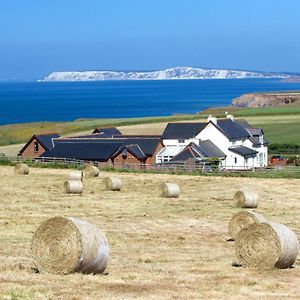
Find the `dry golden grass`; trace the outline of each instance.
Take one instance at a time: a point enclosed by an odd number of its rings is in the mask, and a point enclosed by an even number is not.
[[[265,271],[232,267],[231,263],[234,259],[234,243],[225,241],[228,237],[228,223],[233,213],[238,211],[232,198],[235,191],[245,185],[254,185],[261,197],[261,203],[257,211],[263,213],[270,219],[290,226],[300,236],[300,215],[299,188],[300,180],[253,179],[141,174],[118,174],[124,184],[121,192],[104,191],[101,179],[112,174],[106,173],[97,178],[84,180],[84,195],[68,195],[63,193],[62,184],[70,170],[38,169],[30,169],[30,176],[14,176],[12,167],[0,167],[0,202],[0,299],[248,299],[299,299],[300,291],[300,262],[298,258],[294,269]],[[43,220],[56,216],[74,216],[95,224],[106,233],[110,243],[110,260],[106,275],[91,275],[73,274],[64,276],[47,274],[37,274],[33,272],[30,246],[32,234]],[[179,199],[166,199],[160,197],[159,184],[167,180],[179,183],[182,192]]]

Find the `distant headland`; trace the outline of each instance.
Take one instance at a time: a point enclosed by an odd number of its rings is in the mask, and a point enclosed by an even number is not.
[[[271,107],[276,107],[289,105],[290,106],[300,106],[300,91],[293,91],[291,92],[281,92],[259,93],[251,93],[245,94],[237,98],[233,99],[232,106],[238,108],[248,108]]]
[[[199,79],[235,79],[258,78],[279,78],[284,79],[289,77],[289,75],[282,73],[274,73],[262,72],[246,71],[223,69],[210,69],[187,67],[176,67],[163,70],[153,71],[81,71],[59,72],[54,72],[39,81],[93,81],[116,80],[158,80]]]

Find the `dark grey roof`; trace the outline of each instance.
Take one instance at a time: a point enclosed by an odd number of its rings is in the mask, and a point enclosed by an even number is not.
[[[235,120],[235,122],[238,122],[243,128],[248,129],[252,128],[252,125],[249,124],[248,121],[247,121],[244,119],[237,119],[239,120]]]
[[[259,136],[263,134],[263,132],[261,128],[248,128],[248,130],[252,136]]]
[[[229,118],[227,119],[222,119],[218,120],[216,126],[230,139],[237,139],[246,138],[250,136],[249,132],[241,125],[240,125],[238,121],[234,121]]]
[[[121,147],[122,147],[122,143],[109,143],[105,142],[101,143],[88,142],[80,143],[69,140],[68,142],[60,143],[56,143],[54,148],[50,151],[47,151],[42,154],[41,157],[48,157],[65,158],[82,160],[101,161],[105,161],[109,160],[114,153]]]
[[[191,158],[199,157],[199,155],[195,153],[194,152],[190,147],[186,147],[179,153],[170,160],[170,162],[183,162]]]
[[[122,147],[135,144],[139,146],[144,154],[147,156],[152,156],[155,152],[160,142],[160,138],[138,138],[140,139],[134,138],[114,138],[108,139],[102,138],[104,139],[82,138],[70,138],[65,139],[56,139],[54,140],[55,148],[57,144],[64,143],[69,143],[69,142],[82,144],[89,143],[97,143],[118,144],[122,145]]]
[[[83,135],[75,136],[71,136],[66,138],[74,139],[78,138],[87,139],[96,139],[111,138],[111,136],[108,136],[104,134],[98,133],[94,133],[94,134]]]
[[[117,135],[113,135],[113,138],[131,139],[136,138],[134,139],[149,138],[159,138],[163,137],[160,135],[129,135],[115,134]]]
[[[199,145],[195,145],[201,152],[205,157],[217,157],[221,158],[222,157],[226,157],[226,155],[213,143],[209,140],[204,140],[206,141],[201,141],[200,140]]]
[[[143,159],[147,157],[143,152],[139,146],[135,144],[136,145],[129,145],[126,147],[129,152],[133,154],[133,155],[139,159]]]
[[[244,157],[248,157],[255,156],[258,152],[254,150],[244,146],[237,146],[239,147],[235,147],[229,148],[230,151],[235,153]]]
[[[164,139],[187,139],[192,138],[198,135],[204,128],[207,124],[208,123],[168,123],[162,135],[163,140]]]
[[[140,145],[135,144],[133,145],[128,145],[126,146],[122,145],[122,146],[113,156],[115,157],[119,155],[121,152],[123,155],[127,155],[127,151],[128,152],[135,156],[137,159],[142,160],[148,157],[143,153],[143,152],[139,146]]]
[[[115,127],[107,127],[103,128],[97,128],[91,133],[93,134],[98,133],[100,134],[105,138],[113,137],[113,135],[122,135],[122,133]]]
[[[42,146],[46,151],[49,150],[50,150],[54,147],[53,146],[52,140],[60,137],[60,135],[55,133],[50,133],[52,134],[34,135],[28,140],[28,141],[22,148],[19,153],[20,154],[24,153],[23,152],[34,139],[36,139]]]
[[[261,145],[260,141],[259,143],[259,138],[255,137],[249,137],[249,139],[253,144],[253,146],[257,147]]]
[[[185,161],[190,158],[211,158],[215,157],[222,158],[227,156],[215,145],[209,140],[205,140],[207,141],[200,141],[199,145],[194,144],[196,143],[191,143],[186,147],[179,153],[170,160],[170,161],[175,162]]]
[[[54,139],[60,137],[60,135],[58,134],[46,134],[44,135],[35,135],[35,137],[40,144],[46,149],[44,150],[51,150],[53,147],[52,139]]]

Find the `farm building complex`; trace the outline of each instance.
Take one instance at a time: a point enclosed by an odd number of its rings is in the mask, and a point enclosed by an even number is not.
[[[268,143],[261,128],[254,128],[244,120],[237,120],[230,114],[224,120],[209,116],[206,122],[200,123],[169,123],[161,135],[124,135],[117,129],[113,127],[107,128],[97,128],[91,134],[71,137],[61,137],[57,134],[39,135],[33,135],[21,150],[19,154],[22,158],[56,158],[75,159],[90,162],[120,166],[131,164],[143,166],[158,165],[209,165],[213,163],[221,169],[235,169],[240,170],[266,167],[268,162]]]

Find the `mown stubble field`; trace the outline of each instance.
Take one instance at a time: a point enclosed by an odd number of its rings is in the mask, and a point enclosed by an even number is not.
[[[0,167],[0,299],[294,299],[299,299],[300,291],[300,260],[296,261],[295,268],[284,270],[258,270],[232,267],[231,263],[235,260],[234,251],[234,242],[226,242],[228,223],[232,214],[238,211],[231,199],[238,188],[246,185],[255,188],[261,196],[261,204],[257,211],[267,215],[271,220],[289,225],[300,238],[300,203],[299,186],[300,180],[205,177],[147,174],[115,174],[123,180],[124,186],[122,192],[112,192],[104,191],[101,180],[111,173],[102,173],[99,177],[84,181],[84,192],[82,196],[63,194],[62,184],[69,171],[50,169],[30,169],[30,176],[14,176],[12,167]],[[92,275],[74,274],[61,276],[34,272],[30,250],[31,237],[41,222],[56,215],[61,216],[73,216],[95,224],[107,235],[110,245],[110,260],[106,275]],[[165,199],[160,197],[158,186],[162,181],[176,182],[181,186],[182,192],[180,199]]]

